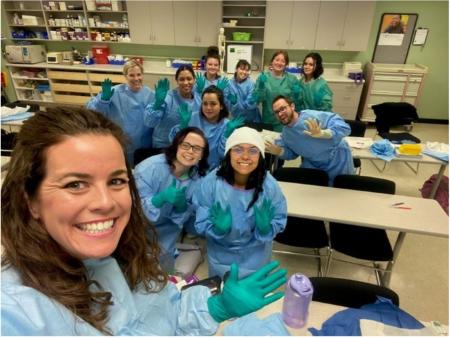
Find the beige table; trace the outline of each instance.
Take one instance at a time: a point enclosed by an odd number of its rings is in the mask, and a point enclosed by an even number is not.
[[[385,194],[361,191],[283,182],[278,182],[286,198],[288,215],[330,222],[336,222],[395,231],[399,232],[396,242],[393,249],[395,262],[407,232],[448,238],[448,217],[436,200],[409,196]],[[397,209],[391,206],[402,201],[406,206],[412,209]],[[383,277],[383,284],[387,286],[390,280],[390,273]],[[392,269],[392,263],[389,263],[388,269]]]

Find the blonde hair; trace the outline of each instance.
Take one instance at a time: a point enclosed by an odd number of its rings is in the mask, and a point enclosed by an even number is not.
[[[144,69],[142,65],[137,61],[133,59],[127,62],[126,62],[123,68],[123,74],[126,76],[131,68],[138,67],[141,71],[143,74],[144,70]]]

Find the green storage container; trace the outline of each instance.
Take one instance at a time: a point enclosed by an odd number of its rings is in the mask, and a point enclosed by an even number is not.
[[[245,32],[233,32],[233,40],[236,41],[250,41],[251,37],[251,33]]]

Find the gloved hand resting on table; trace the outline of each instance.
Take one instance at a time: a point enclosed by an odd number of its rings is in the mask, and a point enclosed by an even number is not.
[[[281,147],[274,144],[269,141],[265,141],[265,152],[272,154],[276,156],[282,156],[284,152],[284,148]]]
[[[320,123],[315,119],[311,118],[305,121],[305,125],[308,130],[303,131],[303,133],[315,138],[328,139],[332,138],[332,133],[330,129],[321,129]]]
[[[109,101],[113,95],[114,93],[114,89],[112,89],[112,81],[108,78],[107,78],[101,83],[102,89],[101,99],[105,101]]]
[[[219,323],[228,319],[245,315],[258,310],[263,307],[283,297],[284,292],[278,292],[267,297],[267,295],[286,283],[286,269],[281,269],[270,272],[279,266],[279,262],[273,261],[258,270],[252,274],[238,281],[238,266],[234,263],[231,265],[230,274],[224,285],[223,292],[208,299],[208,310],[212,317]]]
[[[262,206],[258,208],[255,204],[253,207],[255,218],[256,227],[263,236],[269,233],[271,228],[271,222],[274,216],[274,208],[271,203],[269,199],[264,199],[261,205]]]
[[[179,189],[176,186],[176,180],[174,179],[171,185],[154,196],[153,195],[152,202],[155,207],[160,208],[165,204],[163,203],[168,203],[172,204],[175,208],[175,212],[184,212],[187,207],[186,199],[185,195],[186,187]]]
[[[219,235],[223,235],[227,233],[230,229],[232,224],[232,216],[229,204],[225,210],[223,210],[219,202],[217,202],[210,208],[209,215],[209,220],[213,223],[214,227],[213,229],[215,233]]]

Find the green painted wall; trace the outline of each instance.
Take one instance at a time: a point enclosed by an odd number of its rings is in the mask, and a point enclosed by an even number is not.
[[[448,103],[448,57],[448,1],[378,1],[376,5],[372,29],[369,40],[367,50],[363,52],[343,52],[319,51],[326,63],[340,63],[346,61],[359,61],[364,63],[371,61],[377,35],[379,24],[382,14],[386,12],[415,13],[419,15],[416,27],[422,27],[430,29],[425,47],[411,46],[406,62],[423,64],[429,67],[429,73],[426,78],[422,96],[417,109],[421,118],[440,119],[448,119],[449,114]],[[206,48],[159,46],[128,44],[109,44],[110,52],[116,54],[154,56],[177,58],[197,58],[204,54]],[[47,50],[56,51],[68,50],[66,42],[46,42]],[[293,50],[288,52],[292,61],[301,61],[309,51],[301,50]],[[82,52],[87,52],[93,43],[80,42],[72,44]],[[10,37],[2,7],[2,37]],[[274,50],[265,50],[265,64],[267,64]],[[7,88],[8,94],[12,95],[11,99],[15,99],[12,88]],[[4,60],[2,56],[2,70],[4,70]],[[2,45],[9,40],[2,41]]]

